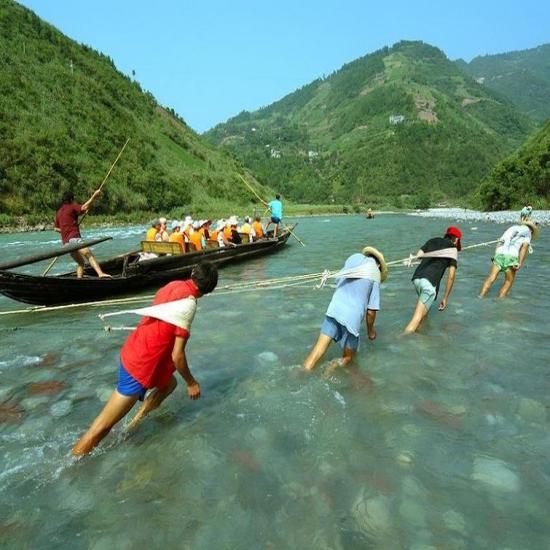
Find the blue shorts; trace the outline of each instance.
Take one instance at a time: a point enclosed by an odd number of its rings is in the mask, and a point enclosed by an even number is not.
[[[271,222],[275,224],[279,224],[281,220],[281,218],[274,216],[271,217]]]
[[[346,327],[337,322],[334,318],[326,316],[321,329],[321,333],[331,338],[340,345],[341,349],[349,349],[353,351],[357,351],[359,346],[359,337],[352,334],[348,331]]]
[[[147,391],[147,388],[145,388],[133,377],[128,372],[124,367],[120,360],[119,373],[119,377],[116,389],[117,392],[125,396],[138,396],[139,400],[142,402]]]

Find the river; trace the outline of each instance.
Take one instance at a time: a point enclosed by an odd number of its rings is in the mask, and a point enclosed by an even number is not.
[[[295,287],[201,298],[187,350],[192,371],[201,384],[202,399],[190,402],[181,383],[165,404],[128,437],[121,424],[90,457],[73,463],[69,450],[103,405],[116,381],[117,356],[126,334],[103,331],[97,307],[0,317],[1,416],[0,541],[5,548],[103,548],[174,547],[200,549],[313,548],[320,549],[375,548],[392,549],[547,548],[550,537],[550,392],[548,308],[550,296],[550,241],[544,228],[507,301],[476,298],[494,248],[471,249],[460,255],[457,281],[446,312],[433,310],[418,336],[399,337],[412,313],[416,298],[407,267],[394,268],[382,289],[382,307],[377,320],[378,339],[372,344],[364,335],[356,363],[325,378],[322,367],[307,375],[298,368],[317,336],[332,288]],[[291,240],[280,253],[221,270],[220,284],[338,269],[348,255],[368,244],[379,248],[389,261],[405,257],[432,236],[442,235],[448,221],[390,214],[370,220],[360,216],[302,218],[296,230],[306,248]],[[58,243],[55,233],[0,235],[1,260],[36,252],[42,245]],[[95,248],[99,259],[134,248],[142,234],[141,227],[86,231],[87,238],[111,233],[116,239]],[[462,224],[463,246],[496,239],[506,227],[479,221]],[[0,310],[19,309],[22,305],[1,297]],[[63,271],[71,262],[62,258],[54,270]],[[334,344],[325,360],[339,356]],[[127,324],[138,319],[115,317]]]

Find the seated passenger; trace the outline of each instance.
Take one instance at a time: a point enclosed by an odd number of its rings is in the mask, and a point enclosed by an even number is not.
[[[180,244],[182,252],[185,252],[184,236],[181,231],[182,221],[173,221],[172,224],[172,232],[169,237],[169,242],[175,242]]]
[[[229,240],[236,245],[238,244],[242,244],[242,239],[240,234],[237,229],[237,227],[238,223],[236,218],[232,218],[230,221],[231,236]]]
[[[264,231],[263,227],[261,223],[261,219],[258,215],[252,225],[252,228],[255,234],[255,236],[254,240],[264,239]]]
[[[189,237],[189,242],[195,246],[195,251],[199,251],[203,250],[206,246],[204,235],[200,231],[201,226],[201,222],[197,221],[193,225],[193,231]]]
[[[145,240],[148,241],[153,242],[157,240],[156,237],[161,227],[161,222],[157,219],[156,219],[152,221],[151,226],[147,231]]]
[[[159,219],[161,226],[156,236],[156,240],[158,241],[165,242],[169,242],[169,235],[167,229],[167,222],[166,218],[159,218]]]

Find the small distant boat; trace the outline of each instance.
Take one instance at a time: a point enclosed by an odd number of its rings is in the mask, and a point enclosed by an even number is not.
[[[85,271],[85,276],[80,279],[76,277],[76,271],[54,276],[27,275],[10,271],[4,266],[0,266],[0,293],[14,300],[30,304],[48,306],[88,302],[105,300],[115,296],[126,295],[138,292],[148,287],[158,287],[170,281],[189,277],[194,266],[204,259],[220,267],[273,253],[279,250],[285,245],[295,226],[285,230],[276,238],[269,238],[231,247],[218,247],[182,254],[165,255],[143,260],[140,251],[134,251],[100,262],[102,270],[112,276],[108,278],[98,278],[89,266]],[[24,263],[14,261],[8,268],[37,262],[37,256]],[[61,255],[59,251],[50,255],[40,254],[40,259]],[[76,247],[66,247],[64,254],[69,252]],[[80,247],[86,246],[91,243],[82,243]]]

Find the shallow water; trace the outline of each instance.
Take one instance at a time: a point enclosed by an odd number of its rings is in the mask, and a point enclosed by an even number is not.
[[[0,542],[7,547],[127,548],[146,545],[203,548],[547,548],[550,537],[549,497],[550,491],[550,393],[548,316],[550,243],[545,231],[506,301],[476,299],[493,247],[466,251],[460,258],[458,279],[447,312],[432,311],[419,336],[399,338],[416,301],[408,268],[394,268],[383,290],[375,344],[364,339],[355,365],[324,379],[322,367],[309,376],[297,369],[317,335],[332,289],[292,288],[202,298],[187,351],[191,367],[202,386],[203,398],[191,403],[182,386],[129,438],[119,426],[91,457],[73,464],[68,456],[71,446],[100,409],[115,383],[118,352],[126,334],[104,332],[95,308],[0,317],[0,403],[1,468],[0,473]],[[388,260],[405,257],[431,236],[442,234],[448,221],[389,215],[370,220],[357,216],[301,219],[297,231],[308,247],[292,242],[279,254],[222,270],[221,284],[259,278],[301,274],[339,268],[347,256],[368,244],[381,248]],[[41,244],[58,242],[52,233],[0,236],[2,260],[33,252]],[[133,248],[142,234],[138,228],[108,230],[117,240],[95,248],[97,256],[104,257]],[[501,235],[503,227],[479,222],[463,226],[465,245],[492,240]],[[22,306],[0,297],[0,311]],[[56,267],[59,272],[72,264],[61,259]],[[339,356],[333,347],[326,360]],[[87,231],[90,238],[106,231]],[[41,264],[27,269],[40,272]]]

